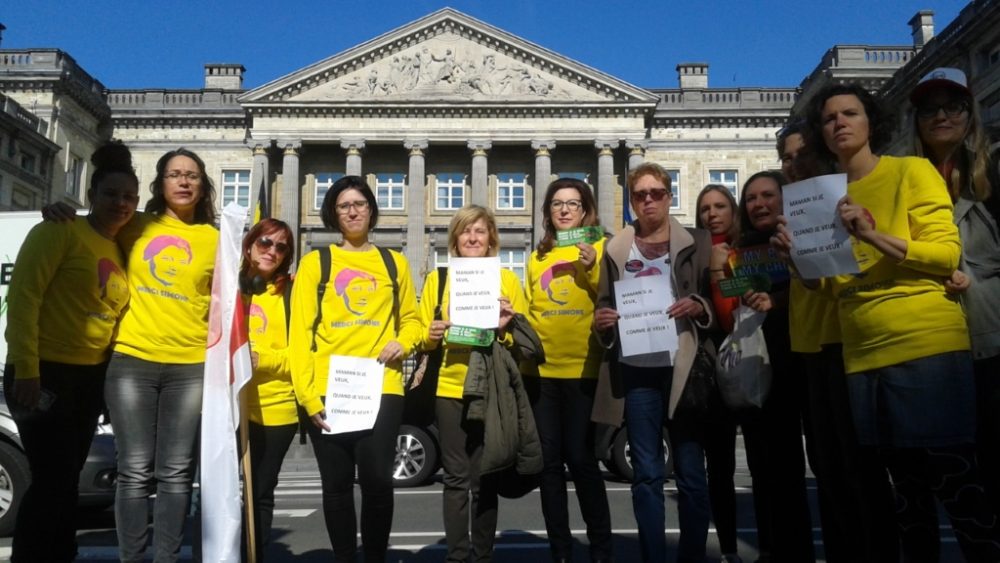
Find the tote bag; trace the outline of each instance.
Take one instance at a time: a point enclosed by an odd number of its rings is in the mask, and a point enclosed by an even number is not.
[[[733,410],[742,410],[762,407],[770,391],[773,375],[762,327],[767,314],[757,312],[748,307],[740,306],[734,312],[734,330],[721,344],[716,363],[716,379],[723,402]]]

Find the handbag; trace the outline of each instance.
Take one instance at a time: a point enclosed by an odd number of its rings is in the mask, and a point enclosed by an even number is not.
[[[435,421],[435,399],[437,391],[438,376],[443,359],[443,342],[436,348],[430,351],[418,353],[415,359],[415,367],[409,378],[405,381],[404,390],[404,403],[403,422],[412,425],[427,426]],[[438,267],[438,289],[437,302],[434,312],[434,320],[442,320],[441,305],[445,282],[447,278],[447,267]],[[411,389],[410,384],[413,380],[421,381],[417,387]]]
[[[713,404],[718,404],[719,398],[718,386],[716,380],[716,360],[711,351],[707,348],[708,342],[698,341],[696,353],[675,411],[675,418],[681,416],[700,416],[709,413],[712,409]]]
[[[734,312],[734,331],[721,343],[716,362],[716,381],[724,404],[733,410],[739,410],[763,407],[771,388],[773,375],[762,326],[767,315],[741,305]]]

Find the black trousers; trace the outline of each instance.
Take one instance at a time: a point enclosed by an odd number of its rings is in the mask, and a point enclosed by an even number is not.
[[[535,377],[525,377],[524,381],[530,400],[542,448],[544,466],[540,483],[541,502],[553,560],[572,558],[572,536],[569,523],[567,486],[565,469],[568,465],[575,486],[582,516],[586,523],[592,561],[610,560],[613,553],[609,505],[603,477],[594,454],[593,437],[593,425],[590,421],[596,379],[562,379]]]
[[[395,447],[402,416],[403,396],[382,395],[378,417],[372,430],[327,435],[310,423],[308,430],[320,471],[325,521],[336,561],[340,563],[354,563],[357,550],[357,521],[354,499],[355,467],[361,489],[361,531],[364,561],[368,563],[384,563],[393,516],[393,487],[392,476],[395,454]]]
[[[299,427],[297,423],[277,426],[266,426],[249,420],[248,429],[254,505],[255,525],[255,544],[258,563],[264,561],[264,553],[269,542],[275,504],[274,493],[284,458]]]
[[[79,474],[86,460],[103,404],[103,387],[107,364],[84,366],[41,361],[40,366],[40,386],[54,394],[54,400],[46,412],[34,411],[28,413],[13,400],[14,365],[7,365],[4,372],[4,389],[12,414],[19,419],[17,425],[32,475],[32,483],[25,492],[17,518],[12,547],[12,561],[16,563],[57,562],[74,561],[77,551],[75,527]]]

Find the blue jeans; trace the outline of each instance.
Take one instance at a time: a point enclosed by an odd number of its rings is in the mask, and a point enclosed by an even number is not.
[[[633,508],[638,530],[642,557],[645,562],[664,562],[666,555],[664,492],[663,488],[665,479],[663,442],[662,437],[665,414],[664,380],[671,377],[670,368],[636,368],[622,365],[623,379],[625,386],[625,415],[634,477],[631,487]]]
[[[698,427],[696,422],[691,420],[673,420],[668,423],[668,428],[674,463],[674,475],[679,494],[678,505],[680,535],[679,540],[677,561],[681,563],[692,562],[700,563],[705,560],[708,532],[711,515],[711,506],[705,462],[705,429]]]
[[[112,419],[118,453],[118,478],[115,512],[120,558],[124,562],[142,562],[148,536],[148,498],[156,490],[153,523],[154,561],[158,563],[178,560],[195,469],[200,420],[204,364],[164,364],[148,361],[114,352],[108,369],[105,387],[105,399]]]

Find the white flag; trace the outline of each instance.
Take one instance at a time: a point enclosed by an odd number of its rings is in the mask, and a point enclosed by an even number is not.
[[[241,554],[240,545],[242,525],[242,510],[236,433],[239,423],[239,390],[250,380],[252,373],[244,309],[239,292],[238,279],[241,255],[241,241],[247,214],[246,209],[231,202],[223,211],[213,281],[204,380],[201,429],[201,467],[202,559],[206,561],[239,563]]]

